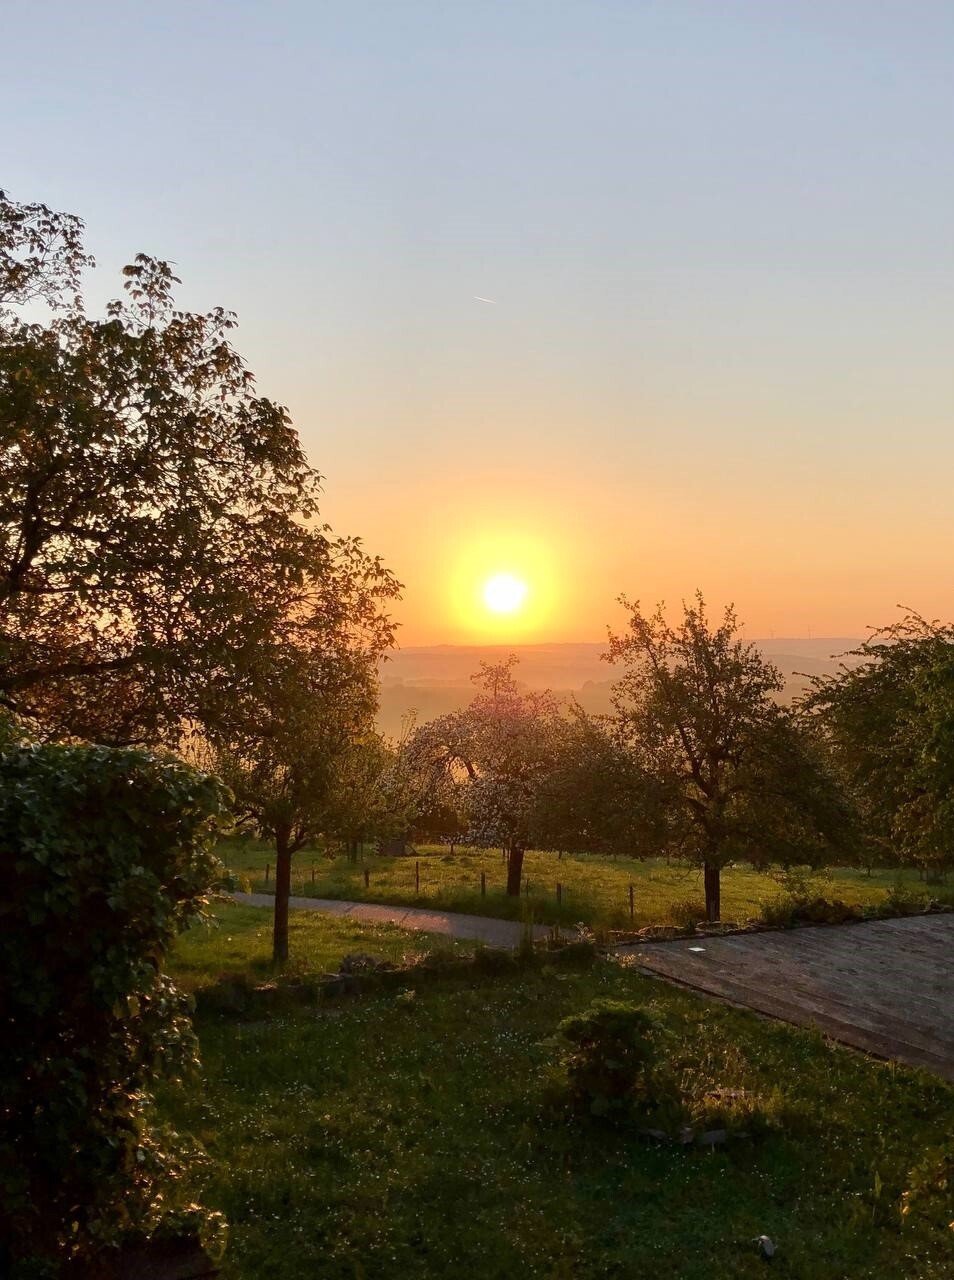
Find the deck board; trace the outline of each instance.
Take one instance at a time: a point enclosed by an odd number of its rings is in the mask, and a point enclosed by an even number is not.
[[[635,958],[639,965],[657,975],[786,1021],[815,1026],[834,1039],[879,1056],[926,1067],[954,1081],[954,915],[946,914],[844,925],[651,943],[619,949]]]

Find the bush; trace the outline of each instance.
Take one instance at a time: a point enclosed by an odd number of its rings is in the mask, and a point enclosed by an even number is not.
[[[908,1173],[908,1187],[901,1196],[901,1214],[903,1222],[910,1223],[919,1220],[929,1222],[932,1226],[941,1228],[945,1233],[948,1245],[954,1254],[954,1145],[929,1151],[922,1161]]]
[[[840,924],[864,918],[864,911],[860,908],[837,899],[829,900],[823,897],[799,897],[783,895],[761,904],[759,917],[762,922],[772,927],[789,928],[799,924]]]
[[[182,1203],[182,1183],[197,1154],[173,1135],[150,1127],[151,1087],[159,1077],[180,1077],[197,1063],[187,1001],[161,973],[162,961],[177,932],[203,909],[207,889],[220,870],[210,845],[226,800],[220,784],[179,762],[139,751],[69,746],[32,746],[0,752],[0,838],[4,891],[0,906],[0,1035],[7,1047],[0,1085],[0,1273],[54,1275],[68,1259],[104,1269],[109,1248],[130,1237],[144,1237],[178,1222],[191,1229],[215,1225],[198,1207]]]
[[[797,902],[803,902],[824,896],[821,891],[828,876],[824,876],[817,868],[798,864],[779,867],[770,873],[779,885],[784,897],[789,898]]]
[[[637,1006],[620,1001],[600,1000],[583,1013],[566,1018],[558,1027],[558,1042],[561,1053],[561,1068],[566,1080],[571,1102],[575,1109],[599,1115],[621,1110],[648,1093],[657,1053],[657,1024],[652,1016]]]
[[[927,909],[929,901],[927,894],[923,892],[905,885],[902,881],[898,880],[887,892],[885,897],[879,905],[879,913],[887,917],[919,914]]]
[[[707,920],[707,913],[705,904],[689,899],[674,902],[668,907],[668,919],[677,927],[689,931],[694,931],[697,925]]]

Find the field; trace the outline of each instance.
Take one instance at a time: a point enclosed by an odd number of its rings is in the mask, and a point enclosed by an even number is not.
[[[367,849],[358,862],[351,863],[346,856],[305,849],[297,854],[293,865],[293,893],[306,896],[415,905],[514,919],[523,918],[529,911],[537,922],[571,924],[582,922],[598,928],[625,928],[630,924],[629,887],[633,885],[634,923],[638,926],[666,920],[673,903],[704,901],[700,871],[659,860],[609,859],[531,852],[525,856],[525,882],[530,888],[519,901],[504,894],[506,867],[499,850],[457,849],[452,855],[446,847],[425,847],[409,857],[381,857]],[[780,895],[780,883],[770,875],[742,866],[725,869],[722,878],[722,915],[724,920],[737,920],[756,915],[762,902]],[[878,903],[898,878],[897,871],[836,869],[820,873],[816,884],[825,896],[855,903]],[[253,891],[274,891],[274,851],[256,840],[224,840],[219,851],[226,864],[246,877]],[[920,888],[916,873],[905,871],[901,878],[905,884]],[[562,905],[556,902],[556,883],[562,884]],[[481,871],[486,879],[486,896],[480,892]],[[421,885],[417,892],[416,863]]]
[[[765,1232],[777,1244],[776,1274],[806,1280],[941,1280],[953,1267],[952,1238],[937,1210],[902,1227],[898,1201],[913,1168],[954,1129],[954,1089],[920,1073],[875,1062],[825,1043],[820,1036],[712,1004],[606,960],[583,974],[549,969],[497,978],[469,976],[320,1007],[297,1007],[252,1022],[204,1012],[197,1020],[204,1062],[202,1087],[163,1099],[166,1113],[205,1142],[212,1161],[205,1199],[226,1212],[233,1232],[223,1271],[224,1280],[391,1280],[395,1277],[576,1280],[649,1276],[659,1280],[719,1280],[764,1274],[752,1239]],[[745,1089],[756,1099],[761,1122],[750,1134],[714,1151],[655,1146],[597,1120],[573,1121],[545,1101],[549,1038],[562,1017],[585,1008],[598,995],[637,1001],[654,1009],[670,1034],[666,1052],[679,1079],[688,1090]],[[193,931],[180,943],[172,973],[195,991],[229,970],[266,968],[268,912],[221,906],[219,932]],[[424,939],[321,917],[293,915],[292,952],[300,966],[328,968],[345,950],[392,955],[427,944]]]

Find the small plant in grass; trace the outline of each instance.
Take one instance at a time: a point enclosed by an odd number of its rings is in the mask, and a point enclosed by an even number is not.
[[[723,1130],[729,1135],[757,1137],[781,1122],[782,1103],[778,1096],[767,1101],[760,1096],[745,1089],[718,1087],[687,1103],[686,1118],[689,1125],[699,1132]]]
[[[881,914],[888,916],[901,916],[918,914],[924,911],[928,905],[928,897],[924,892],[906,885],[898,879],[888,891],[880,907]]]
[[[653,1085],[653,1071],[658,1055],[658,1026],[653,1016],[636,1005],[614,1000],[599,1000],[583,1012],[563,1020],[558,1027],[557,1043],[560,1051],[560,1068],[568,1089],[571,1104],[575,1110],[597,1116],[625,1112],[636,1102],[651,1100]]]
[[[773,928],[792,928],[797,922],[797,901],[788,895],[779,895],[774,898],[762,902],[759,912],[759,920],[764,924]]]
[[[900,1209],[904,1224],[912,1224],[919,1221],[944,1228],[950,1249],[954,1254],[954,1144],[945,1148],[931,1150],[908,1174],[909,1185],[902,1195]]]
[[[706,920],[707,914],[705,904],[690,899],[674,901],[669,907],[667,912],[670,922],[679,928],[693,932],[698,924]]]
[[[783,895],[797,902],[807,901],[824,896],[824,879],[817,869],[801,865],[782,866],[772,873],[772,878],[778,883]]]

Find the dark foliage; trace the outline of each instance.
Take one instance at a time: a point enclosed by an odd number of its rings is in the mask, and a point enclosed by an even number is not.
[[[567,1079],[571,1101],[576,1109],[596,1115],[604,1115],[627,1108],[648,1085],[657,1055],[656,1024],[652,1016],[637,1006],[616,1000],[598,1000],[586,1011],[563,1020],[558,1027],[562,1052],[562,1067]]]
[[[218,866],[210,844],[226,799],[219,783],[174,760],[134,750],[97,747],[26,746],[0,753],[0,843],[5,889],[0,908],[0,1037],[6,1047],[0,1086],[0,1272],[27,1275],[56,1275],[65,1263],[103,1259],[123,1238],[215,1225],[198,1207],[182,1203],[179,1183],[193,1156],[178,1138],[150,1124],[152,1084],[159,1078],[179,1078],[197,1062],[187,1000],[162,973],[163,957],[182,926],[201,911]]]

